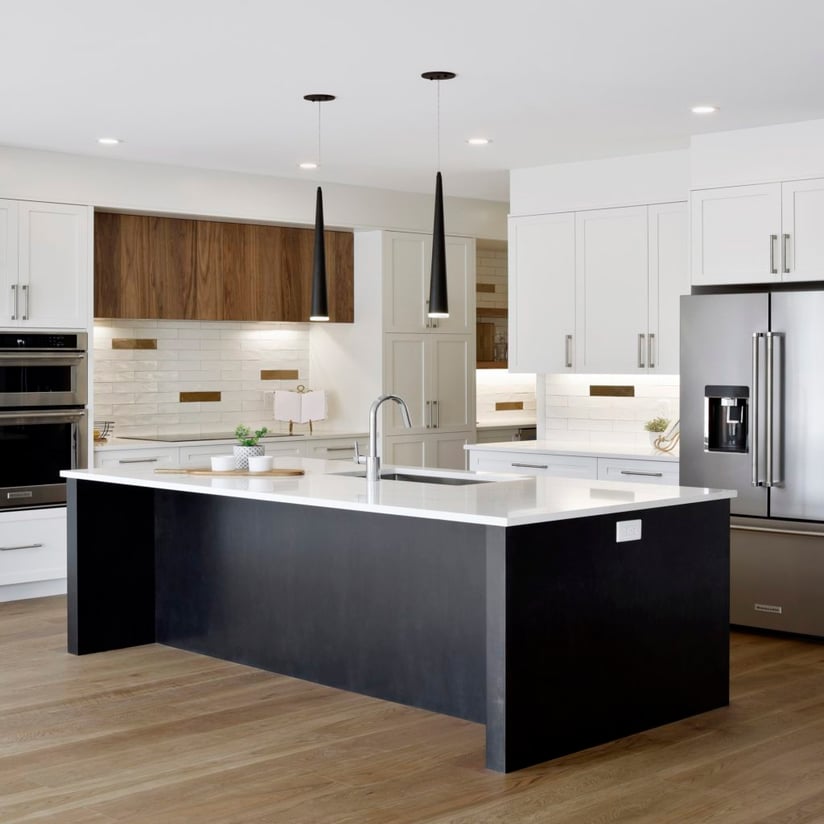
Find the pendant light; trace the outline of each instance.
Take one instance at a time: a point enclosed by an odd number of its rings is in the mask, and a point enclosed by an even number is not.
[[[323,207],[321,186],[317,186],[316,198],[315,225],[311,306],[309,321],[329,321],[327,292],[326,259],[325,252]],[[335,95],[314,93],[305,95],[304,99],[318,104],[318,118],[317,159],[315,163],[302,163],[301,168],[319,168],[321,164],[321,103],[335,100]]]
[[[433,318],[449,318],[447,283],[446,250],[443,205],[443,195],[442,176],[440,170],[440,81],[456,78],[456,73],[443,71],[428,71],[421,75],[424,79],[436,81],[436,181],[432,255],[428,317]]]

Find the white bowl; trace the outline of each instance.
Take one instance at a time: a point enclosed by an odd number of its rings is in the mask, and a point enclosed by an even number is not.
[[[220,455],[211,457],[211,467],[213,471],[227,471],[236,469],[234,455]]]
[[[260,456],[249,456],[249,471],[253,473],[256,472],[264,472],[273,469],[273,456],[262,455]]]

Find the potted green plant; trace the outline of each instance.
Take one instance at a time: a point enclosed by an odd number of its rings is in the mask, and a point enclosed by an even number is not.
[[[648,432],[651,445],[656,446],[656,442],[666,431],[670,423],[669,419],[659,416],[646,421],[643,428]]]
[[[247,426],[243,424],[239,424],[236,428],[234,434],[239,443],[233,447],[236,469],[248,470],[249,466],[248,460],[250,456],[258,456],[264,454],[264,446],[259,443],[259,439],[267,434],[269,430],[265,426],[259,429],[253,431]]]

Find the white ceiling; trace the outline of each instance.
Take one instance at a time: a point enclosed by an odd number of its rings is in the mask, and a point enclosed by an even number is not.
[[[425,192],[432,191],[435,159],[435,84],[419,77],[424,70],[454,70],[458,79],[441,83],[441,165],[446,194],[507,201],[509,168],[687,147],[689,134],[824,117],[823,0],[485,0],[302,0],[0,0],[0,144],[116,158]],[[307,92],[330,92],[339,98],[322,106],[323,167],[309,173],[296,166],[316,154],[317,106],[302,99]],[[720,105],[720,113],[698,118],[689,106],[706,102]],[[100,147],[95,139],[113,134],[126,142],[116,147]],[[467,137],[485,135],[495,141],[486,147],[469,147]]]

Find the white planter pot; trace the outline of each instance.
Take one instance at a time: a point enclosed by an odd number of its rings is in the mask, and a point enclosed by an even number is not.
[[[235,459],[235,468],[241,470],[249,470],[249,465],[248,460],[250,456],[260,456],[264,454],[264,446],[259,444],[254,446],[248,446],[236,445],[232,448]]]

